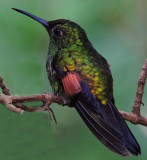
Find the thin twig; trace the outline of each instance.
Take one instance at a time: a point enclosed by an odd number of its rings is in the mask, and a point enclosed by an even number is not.
[[[147,126],[147,118],[140,115],[141,116],[138,116],[135,114],[131,112],[130,113],[122,111],[119,111],[124,119],[131,122],[131,123],[136,124],[140,124],[146,126]]]
[[[132,111],[130,113],[122,111],[120,111],[121,114],[124,119],[131,122],[135,124],[140,124],[146,126],[147,126],[147,118],[143,117],[140,112],[141,104],[143,104],[142,101],[142,99],[144,91],[144,87],[146,82],[147,72],[147,59],[146,57],[145,63],[142,68],[138,81],[137,91],[136,92],[136,96],[134,102],[134,106],[133,104]]]
[[[54,120],[56,124],[57,124],[57,123],[53,110],[49,107],[51,103],[56,103],[64,105],[64,103],[63,98],[53,95],[49,93],[45,92],[44,94],[35,95],[25,96],[16,96],[0,94],[0,103],[2,103],[6,105],[8,109],[17,113],[23,113],[23,111],[34,112],[48,111],[51,121],[52,120],[51,115],[52,114]],[[39,101],[43,102],[43,105],[40,107],[25,106],[23,103],[28,102],[36,102]],[[15,107],[15,104],[17,104],[17,107]]]
[[[136,98],[135,96],[134,104],[132,109],[132,113],[136,114],[136,115],[140,116],[140,108],[142,103],[143,105],[142,100],[143,95],[144,91],[144,88],[146,80],[147,74],[147,58],[145,62],[145,63],[142,68],[142,70],[139,77],[137,90],[136,93]]]
[[[3,80],[0,76],[0,88],[2,89],[2,93],[4,94],[0,94],[0,103],[5,104],[8,109],[17,113],[23,113],[23,111],[34,112],[48,111],[50,118],[52,121],[51,114],[52,114],[54,120],[57,125],[57,122],[53,111],[50,107],[51,102],[52,103],[56,103],[64,105],[64,103],[63,98],[55,96],[51,94],[46,92],[43,94],[36,95],[24,96],[12,96],[9,91],[9,89],[8,89],[3,81]],[[29,102],[37,102],[35,101],[40,101],[44,104],[41,106],[35,107],[31,106],[27,106],[22,103]]]
[[[13,104],[11,97],[7,95],[1,94],[0,97],[3,101],[2,100],[3,105],[4,103],[8,109],[15,112],[19,113],[23,113],[23,110],[19,108],[16,108]]]
[[[10,95],[9,89],[8,89],[4,83],[2,78],[0,76],[0,88],[2,89],[2,93],[6,95]]]

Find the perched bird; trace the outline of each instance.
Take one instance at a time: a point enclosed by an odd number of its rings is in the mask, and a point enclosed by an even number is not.
[[[48,75],[49,80],[55,95],[62,96],[69,101],[67,105],[75,108],[85,123],[96,137],[107,147],[112,151],[122,156],[129,157],[131,153],[136,156],[141,153],[140,147],[133,135],[117,109],[115,105],[113,94],[113,81],[109,65],[106,59],[95,50],[90,41],[89,41],[85,32],[80,26],[73,22],[69,20],[62,19],[51,21],[47,21],[31,14],[27,12],[18,9],[12,8],[15,10],[30,17],[35,20],[42,24],[46,29],[50,37],[49,49],[46,64],[46,68]]]

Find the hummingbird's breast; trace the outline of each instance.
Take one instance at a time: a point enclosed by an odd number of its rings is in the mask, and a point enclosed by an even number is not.
[[[53,59],[54,61],[54,56],[53,56],[50,54],[49,53],[47,58],[46,65],[46,69],[49,81],[51,86],[54,93],[54,95],[58,95],[59,89],[62,85],[59,83],[62,83],[58,81],[60,80],[57,78],[56,72],[54,68]]]

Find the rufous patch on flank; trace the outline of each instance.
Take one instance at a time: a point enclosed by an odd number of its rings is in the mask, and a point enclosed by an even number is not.
[[[64,88],[66,94],[71,97],[77,94],[81,91],[81,87],[80,84],[81,79],[78,73],[74,72],[67,72],[67,74],[62,80],[62,81]]]

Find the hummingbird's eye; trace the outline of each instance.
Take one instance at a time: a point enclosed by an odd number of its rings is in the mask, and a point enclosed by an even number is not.
[[[60,29],[56,28],[54,30],[54,34],[57,35],[61,35],[62,37],[63,33]]]

